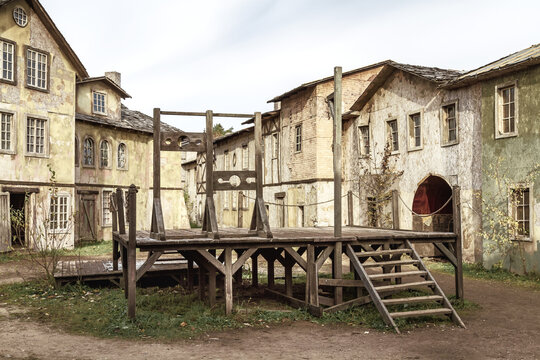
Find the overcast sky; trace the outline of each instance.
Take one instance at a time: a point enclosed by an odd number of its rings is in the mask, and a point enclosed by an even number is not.
[[[540,27],[538,21],[540,1],[435,1],[283,0],[218,0],[214,1],[132,0],[95,0],[91,1],[41,0],[45,8],[92,76],[100,76],[106,71],[116,70],[122,73],[122,87],[133,97],[124,102],[128,107],[151,115],[153,107],[160,107],[164,110],[234,112],[248,113],[271,110],[273,105],[266,101],[303,83],[332,75],[334,66],[339,65],[346,71],[388,59],[405,63],[463,70],[470,70],[532,45],[540,42]],[[166,116],[164,120],[184,130],[197,131],[204,129],[204,122]],[[240,120],[218,120],[226,126],[239,127]]]

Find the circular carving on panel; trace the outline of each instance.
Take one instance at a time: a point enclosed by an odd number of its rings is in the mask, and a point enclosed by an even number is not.
[[[25,27],[27,25],[28,21],[28,17],[24,9],[20,7],[16,7],[13,12],[13,17],[16,24],[21,27]]]
[[[172,143],[172,139],[170,138],[166,138],[165,140],[165,144],[168,145],[170,145]]]
[[[230,177],[229,182],[231,186],[236,187],[240,186],[241,182],[240,176],[234,175]]]

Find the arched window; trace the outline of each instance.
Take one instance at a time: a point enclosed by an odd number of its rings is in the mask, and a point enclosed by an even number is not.
[[[100,146],[100,167],[105,168],[109,167],[110,165],[110,146],[108,141],[106,140],[102,140]]]
[[[79,165],[79,140],[77,136],[76,135],[74,144],[75,146],[75,154],[74,152],[75,160],[75,166],[78,167]]]
[[[125,144],[121,142],[118,146],[117,163],[117,167],[120,169],[125,169],[127,164],[127,148]]]
[[[86,138],[84,142],[83,149],[83,165],[86,166],[94,166],[94,142],[92,138]]]

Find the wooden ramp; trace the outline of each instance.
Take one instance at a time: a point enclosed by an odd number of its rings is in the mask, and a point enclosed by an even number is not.
[[[113,260],[71,260],[67,261],[60,261],[57,270],[54,275],[55,281],[60,285],[78,281],[84,282],[103,281],[108,281],[120,286],[123,273],[121,261],[118,265],[118,270],[114,270],[113,264]],[[180,283],[182,278],[188,267],[186,259],[172,259],[166,258],[160,261],[156,261],[148,270],[144,275],[148,277],[169,277]],[[139,269],[145,264],[146,260],[141,259],[136,261],[136,268]]]
[[[386,324],[393,327],[397,333],[401,333],[393,319],[400,318],[445,315],[450,317],[454,323],[465,328],[465,326],[457,313],[411,244],[409,240],[405,240],[402,245],[380,244],[374,247],[368,244],[362,244],[358,252],[351,244],[346,244],[346,253],[350,259],[353,266]],[[416,296],[396,298],[389,298],[389,294],[414,289],[426,289],[433,294],[422,296]],[[427,309],[407,311],[393,311],[388,309],[405,304],[421,304],[433,304]],[[368,274],[366,268],[375,268],[382,269],[382,273]],[[402,266],[411,266],[415,266],[415,270],[402,271]],[[422,281],[402,281],[419,276]],[[406,254],[411,258],[402,258]],[[383,280],[383,284],[375,283]]]

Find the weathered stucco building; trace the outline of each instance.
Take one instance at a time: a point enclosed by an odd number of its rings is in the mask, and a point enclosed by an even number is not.
[[[484,235],[484,258],[486,265],[490,266],[497,262],[503,261],[503,265],[517,271],[540,271],[540,265],[540,187],[538,183],[540,176],[540,124],[538,120],[540,113],[540,45],[535,45],[464,74],[448,86],[459,90],[469,86],[479,87],[481,100],[482,178],[483,212],[484,221],[482,230]],[[506,255],[494,242],[511,249]]]
[[[1,126],[0,141],[0,251],[8,250],[11,243],[10,208],[23,210],[25,225],[24,233],[36,228],[37,224],[46,224],[50,231],[63,233],[64,246],[73,246],[77,239],[110,239],[110,219],[106,197],[109,191],[119,186],[126,188],[133,182],[140,187],[138,229],[149,229],[149,214],[147,202],[150,198],[152,135],[152,119],[143,114],[131,111],[121,105],[121,99],[129,96],[120,86],[120,75],[114,72],[98,78],[90,78],[81,62],[39,2],[35,0],[0,0],[0,105]],[[164,205],[170,207],[166,224],[170,227],[189,226],[180,181],[175,174],[180,165],[180,158],[164,157]],[[57,191],[51,195],[52,182]],[[53,180],[49,168],[55,172]]]

